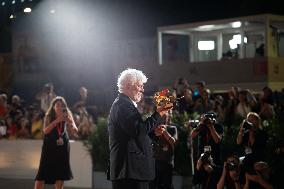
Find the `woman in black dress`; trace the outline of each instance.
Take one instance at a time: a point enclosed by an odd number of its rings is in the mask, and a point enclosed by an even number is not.
[[[44,184],[55,184],[55,189],[62,189],[65,180],[69,180],[73,178],[70,166],[70,148],[69,139],[67,131],[67,127],[71,127],[71,131],[77,132],[78,130],[76,126],[71,112],[67,106],[66,102],[64,98],[58,96],[52,100],[51,104],[49,108],[46,113],[44,120],[44,127],[43,129],[44,137],[40,162],[39,169],[37,175],[35,179],[35,189],[42,189],[44,186]]]

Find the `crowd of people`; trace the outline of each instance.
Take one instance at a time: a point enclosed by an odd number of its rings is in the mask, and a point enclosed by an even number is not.
[[[0,139],[43,139],[43,119],[52,101],[56,96],[53,85],[52,83],[48,83],[43,86],[42,90],[37,93],[35,97],[34,102],[30,105],[23,105],[22,102],[23,101],[19,95],[14,95],[9,99],[6,93],[0,93]],[[79,98],[70,109],[72,111],[75,123],[78,127],[79,131],[77,135],[71,135],[70,138],[73,139],[86,139],[91,133],[95,126],[94,116],[92,116],[92,110],[94,110],[95,106],[87,106],[88,89],[83,86],[79,90]]]
[[[203,188],[274,188],[284,188],[280,176],[283,171],[283,159],[284,149],[283,140],[275,145],[275,153],[272,159],[268,160],[265,153],[267,143],[269,136],[268,131],[269,124],[273,119],[283,124],[284,112],[284,91],[273,91],[268,87],[264,87],[260,92],[253,92],[248,89],[242,89],[238,87],[232,87],[228,92],[218,93],[213,93],[206,87],[206,83],[202,81],[191,84],[184,78],[178,78],[170,89],[176,100],[175,105],[167,112],[160,111],[161,115],[154,115],[157,110],[153,97],[142,96],[144,89],[142,83],[136,88],[140,98],[131,93],[127,95],[132,96],[135,107],[141,116],[135,119],[142,120],[141,125],[145,124],[146,117],[152,116],[155,123],[161,116],[166,119],[159,122],[160,126],[149,130],[148,135],[153,146],[153,156],[155,160],[155,166],[156,178],[149,183],[150,188],[172,188],[172,178],[174,163],[174,147],[178,141],[178,129],[171,121],[172,112],[178,114],[199,115],[194,122],[188,122],[190,127],[189,140],[198,140],[197,145],[190,146],[195,154],[193,158],[194,166],[194,184]],[[14,95],[9,99],[5,93],[0,93],[0,138],[9,139],[43,139],[43,119],[53,99],[57,96],[52,83],[46,83],[36,96],[34,105],[22,106],[20,95]],[[95,129],[96,124],[94,118],[87,107],[88,91],[87,87],[81,87],[79,91],[80,99],[70,107],[75,124],[78,128],[78,133],[68,136],[72,139],[86,139]],[[222,146],[225,137],[232,129],[237,129],[236,144],[243,150],[227,149],[225,155]],[[112,176],[114,187],[129,186],[124,182],[120,182],[123,177],[114,171]],[[150,179],[151,173],[145,172],[145,178]],[[125,95],[120,94],[121,98],[125,100]],[[137,124],[134,119],[132,124]],[[132,179],[130,184],[135,184]],[[154,126],[150,124],[149,128]]]
[[[284,90],[278,92],[274,92],[268,87],[264,87],[260,93],[253,93],[249,90],[243,90],[234,86],[227,94],[211,94],[204,82],[197,82],[192,89],[185,79],[181,78],[176,81],[174,88],[177,97],[183,97],[176,109],[177,112],[191,114],[198,113],[198,120],[189,120],[190,132],[189,138],[191,142],[192,160],[194,168],[193,184],[198,188],[210,189],[233,188],[247,188],[263,188],[267,189],[274,188],[284,188],[281,175],[284,171],[284,145],[283,138],[278,141],[273,145],[272,150],[267,148],[269,138],[275,137],[276,133],[269,133],[272,129],[272,122],[283,125]],[[229,137],[237,144],[224,147],[223,144],[225,135],[235,134],[231,130],[237,130],[236,136]],[[267,154],[271,152],[274,154]]]

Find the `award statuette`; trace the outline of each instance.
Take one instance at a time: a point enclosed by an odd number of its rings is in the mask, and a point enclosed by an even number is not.
[[[61,138],[63,137],[59,137],[56,141],[56,142],[58,146],[62,146],[64,143],[63,139]]]
[[[179,98],[175,98],[177,97],[173,96],[169,89],[165,89],[159,92],[156,92],[154,96],[155,104],[157,108],[157,109],[161,109],[165,110],[173,108],[177,103],[177,100],[181,100],[180,99],[185,97],[183,96]]]

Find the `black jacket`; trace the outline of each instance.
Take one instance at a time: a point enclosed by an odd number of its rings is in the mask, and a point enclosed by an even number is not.
[[[154,161],[152,153],[151,145],[151,141],[147,134],[154,128],[159,125],[163,121],[160,115],[156,112],[151,116],[144,121],[136,108],[130,98],[123,94],[119,94],[112,105],[110,112],[109,120],[108,124],[109,134],[110,162],[110,180],[128,179],[145,180],[152,180],[155,174],[154,167]]]

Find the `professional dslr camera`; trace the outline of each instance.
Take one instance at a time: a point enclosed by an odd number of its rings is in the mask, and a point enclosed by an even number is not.
[[[248,132],[252,127],[253,129],[253,124],[250,122],[246,120],[245,121],[244,119],[243,124],[244,133]]]
[[[203,117],[203,122],[200,122],[200,120],[190,120],[188,121],[188,125],[193,128],[196,128],[202,130],[202,126],[203,127],[212,122],[212,123],[216,123],[216,117],[217,117],[216,113],[212,112],[207,112],[209,113],[206,113],[202,115]]]
[[[236,163],[232,162],[228,162],[227,164],[226,162],[226,167],[228,170],[229,171],[237,171],[238,169],[238,165]]]
[[[211,146],[204,146],[204,153],[201,154],[201,158],[200,158],[202,162],[202,163],[206,163],[211,164],[213,163],[213,160],[211,156]]]
[[[216,121],[216,117],[217,117],[216,113],[212,112],[209,112],[203,115],[205,118],[203,121],[203,123],[207,125],[207,124],[211,123],[215,123]]]

